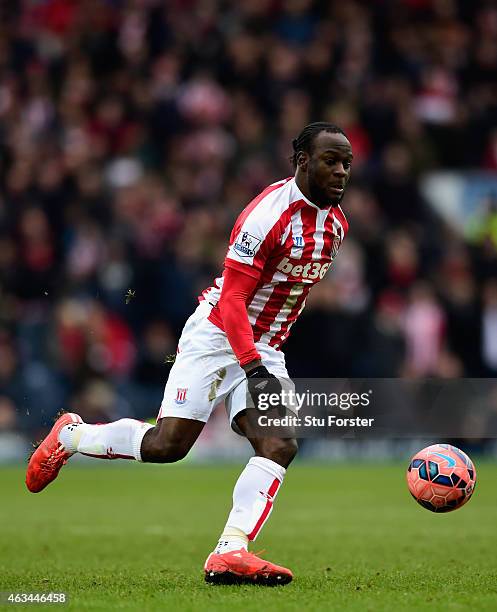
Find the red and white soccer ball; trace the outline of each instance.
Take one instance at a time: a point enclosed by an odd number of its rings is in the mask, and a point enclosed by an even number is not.
[[[418,503],[428,510],[439,513],[449,512],[461,507],[469,500],[473,493],[476,482],[476,471],[470,458],[458,448],[448,444],[434,444],[423,449],[413,456],[407,470],[407,482],[409,490]]]

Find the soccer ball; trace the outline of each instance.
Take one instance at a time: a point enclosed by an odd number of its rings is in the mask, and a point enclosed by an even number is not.
[[[453,511],[466,503],[472,495],[476,484],[476,473],[472,461],[463,451],[449,444],[434,444],[423,449],[413,456],[407,470],[407,482],[409,490],[416,501],[425,508],[433,512],[441,513]]]

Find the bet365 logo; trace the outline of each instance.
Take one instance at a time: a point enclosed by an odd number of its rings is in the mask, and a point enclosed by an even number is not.
[[[313,280],[322,279],[331,265],[331,262],[322,263],[320,262],[310,262],[304,265],[298,264],[294,266],[286,256],[280,262],[277,267],[279,271],[292,277]]]

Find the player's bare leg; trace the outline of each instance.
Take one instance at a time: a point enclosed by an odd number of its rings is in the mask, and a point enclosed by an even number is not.
[[[73,454],[77,452],[100,459],[115,459],[119,458],[156,463],[173,463],[185,457],[195,442],[204,426],[202,421],[172,417],[162,418],[155,426],[133,419],[122,419],[112,423],[95,425],[83,423],[79,416],[71,413],[67,413],[58,418],[51,431],[35,451],[29,461],[26,477],[27,488],[32,492],[39,492],[56,478],[61,468]]]
[[[165,417],[160,419],[155,427],[149,429],[143,438],[141,446],[141,459],[143,462],[158,463],[170,463],[178,461],[182,459],[186,456],[193,446],[206,423],[197,420],[173,417]]]
[[[247,551],[248,543],[255,540],[272,511],[274,500],[283,480],[287,468],[297,453],[297,441],[292,438],[266,437],[252,437],[253,429],[246,413],[237,416],[236,422],[241,431],[245,433],[254,449],[256,456],[251,458],[237,481],[233,494],[233,506],[224,530],[216,548],[206,561],[204,569],[206,582],[225,584],[245,582],[269,585],[287,584],[293,579],[292,571],[264,560]]]

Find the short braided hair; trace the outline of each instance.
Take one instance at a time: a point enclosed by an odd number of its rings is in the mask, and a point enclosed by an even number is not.
[[[292,142],[294,152],[290,159],[295,169],[297,166],[297,156],[300,151],[304,151],[310,154],[312,151],[312,146],[315,138],[320,132],[324,131],[332,133],[338,133],[344,135],[347,139],[347,136],[341,128],[334,124],[326,122],[313,122],[315,123],[308,124]]]

